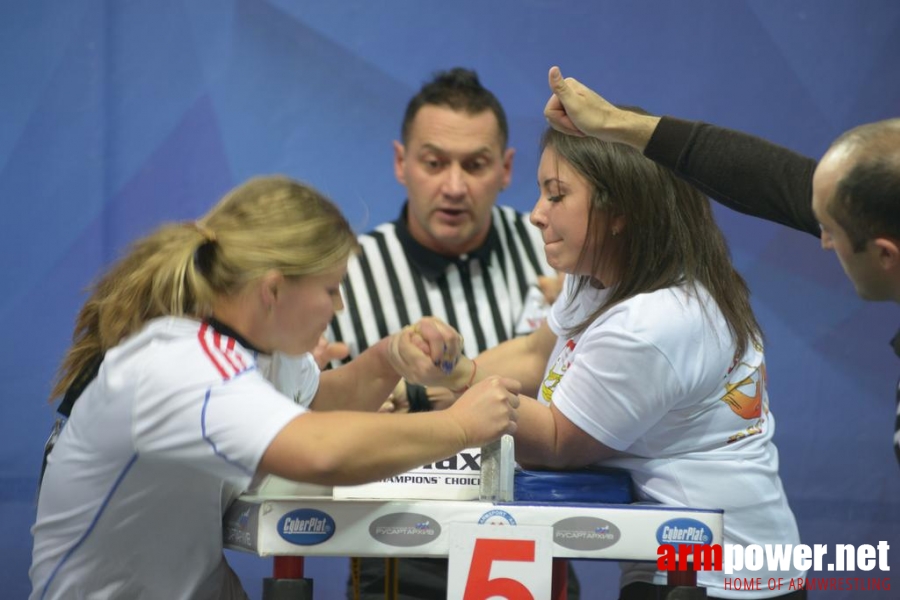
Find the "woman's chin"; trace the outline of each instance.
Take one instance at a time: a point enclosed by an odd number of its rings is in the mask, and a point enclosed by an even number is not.
[[[559,260],[555,260],[548,256],[547,261],[550,266],[559,273],[573,274],[573,265],[564,261]]]

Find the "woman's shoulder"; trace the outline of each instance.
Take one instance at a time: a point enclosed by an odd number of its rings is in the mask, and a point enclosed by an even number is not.
[[[676,315],[685,318],[691,319],[700,314],[710,305],[710,296],[703,287],[681,286],[672,286],[648,292],[638,294],[620,302],[608,311],[609,316],[616,319],[633,318],[643,323],[653,322],[655,320],[666,322],[672,321],[671,317]]]
[[[589,327],[598,333],[616,331],[664,349],[697,343],[710,336],[718,338],[723,330],[729,336],[727,325],[717,307],[703,287],[675,286],[636,295],[615,305]]]
[[[158,351],[162,348],[198,340],[197,335],[202,324],[200,321],[182,317],[165,316],[152,319],[145,323],[141,329],[128,337],[115,347],[109,351],[108,356],[131,356],[135,354]]]
[[[166,316],[151,320],[137,333],[109,352],[105,362],[123,368],[130,366],[159,376],[163,379],[194,380],[228,380],[246,371],[256,369],[256,356],[233,339],[218,332],[207,323],[196,319]]]

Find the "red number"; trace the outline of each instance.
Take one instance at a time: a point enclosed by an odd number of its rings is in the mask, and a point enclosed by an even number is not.
[[[485,600],[494,596],[504,597],[508,600],[534,600],[533,596],[526,586],[518,581],[508,578],[489,579],[493,561],[508,561],[535,562],[535,542],[531,540],[476,539],[468,578],[464,594],[464,600]]]

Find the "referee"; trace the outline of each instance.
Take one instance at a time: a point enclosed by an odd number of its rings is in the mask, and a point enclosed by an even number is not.
[[[396,179],[407,188],[407,199],[396,221],[381,224],[359,238],[361,253],[350,260],[342,291],[346,309],[334,318],[328,339],[348,344],[351,359],[385,336],[426,315],[436,316],[456,328],[464,338],[464,352],[469,358],[514,336],[530,333],[541,323],[547,308],[537,279],[557,275],[546,263],[540,232],[528,222],[528,216],[508,207],[495,206],[498,194],[510,183],[514,150],[507,147],[508,129],[505,113],[497,98],[481,85],[475,72],[460,67],[436,74],[409,102],[402,122],[401,141],[394,142],[394,166]],[[431,559],[366,559],[355,559],[349,598],[431,599],[446,597],[447,561]],[[396,410],[429,411],[440,391],[408,385],[404,395],[401,385],[392,397]],[[570,569],[570,598],[578,598],[576,579]]]

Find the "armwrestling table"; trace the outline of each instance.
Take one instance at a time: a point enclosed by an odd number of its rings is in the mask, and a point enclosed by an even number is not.
[[[312,581],[304,578],[303,556],[357,557],[409,557],[448,558],[450,548],[449,527],[451,523],[485,524],[502,526],[531,525],[553,527],[552,600],[566,600],[567,559],[584,559],[657,562],[661,531],[666,527],[692,527],[705,533],[704,543],[723,544],[723,510],[664,506],[656,504],[606,504],[512,501],[514,461],[506,447],[501,458],[497,449],[484,448],[482,458],[480,500],[379,499],[335,499],[319,486],[243,495],[230,506],[223,523],[225,547],[275,559],[273,577],[264,581],[263,600],[312,600]],[[705,590],[696,587],[695,571],[670,571],[668,586],[694,587],[698,594],[678,594],[677,598],[705,598]],[[325,494],[298,495],[309,488]]]

